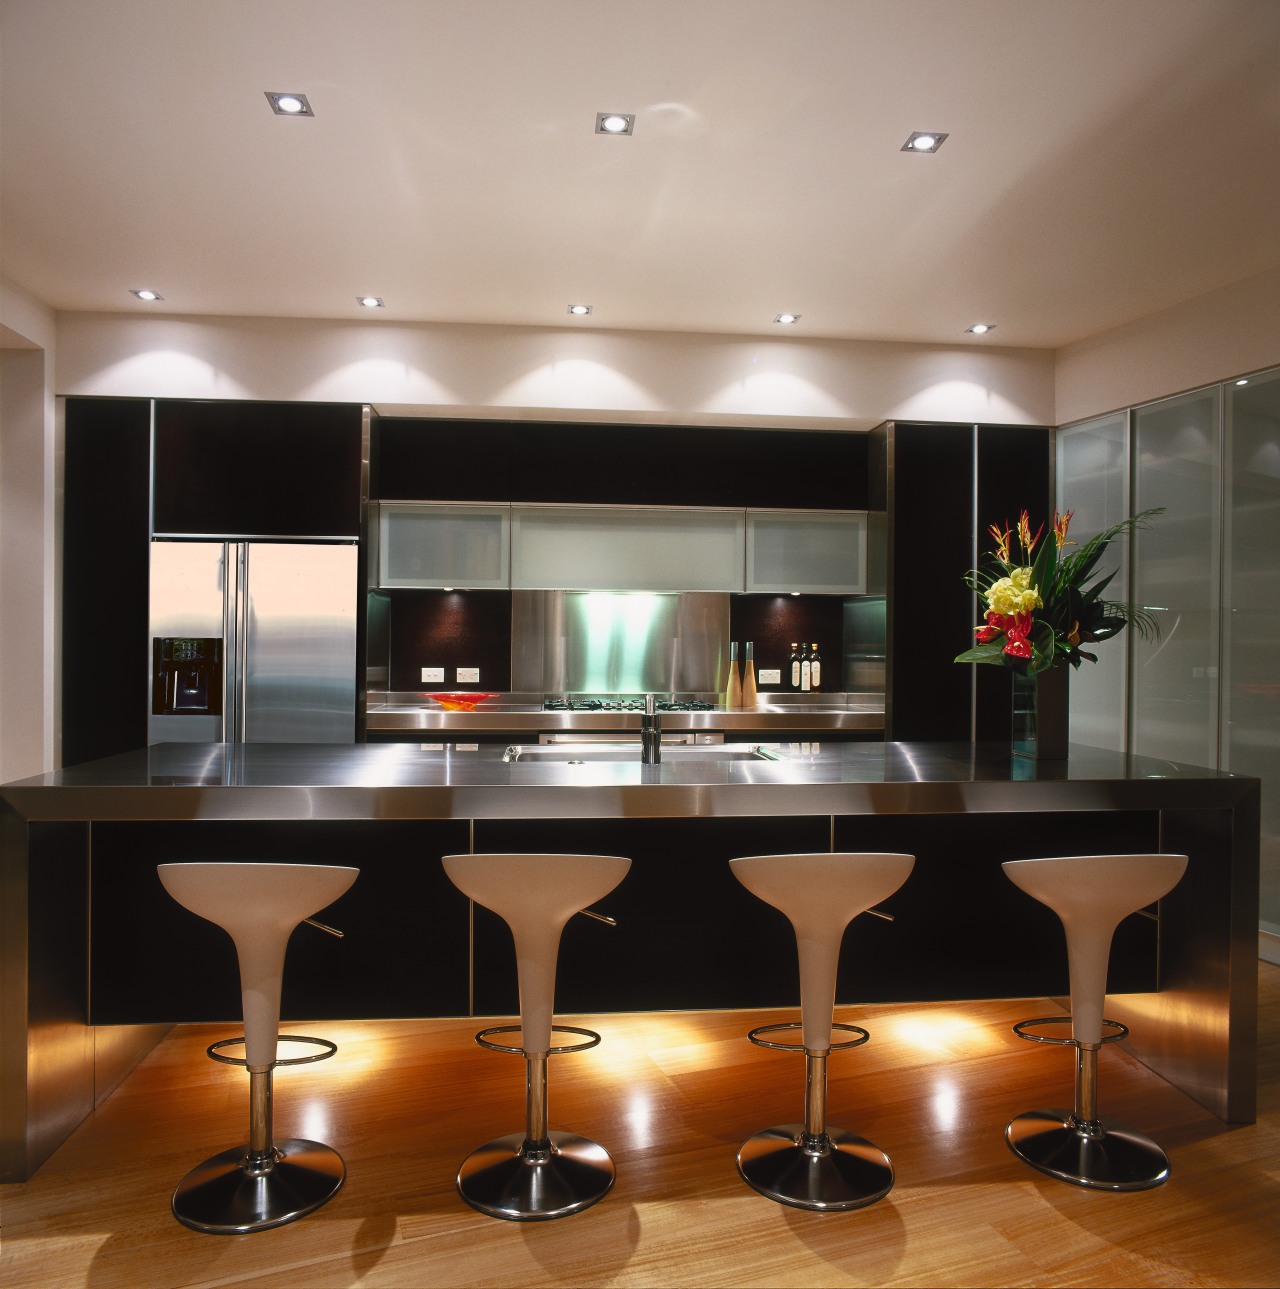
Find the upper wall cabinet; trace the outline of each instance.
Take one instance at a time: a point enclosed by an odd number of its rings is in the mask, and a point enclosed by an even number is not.
[[[746,525],[746,590],[750,592],[864,594],[866,590],[867,517],[865,513],[831,512],[766,511],[748,511]]]
[[[740,591],[743,587],[745,525],[743,511],[612,507],[516,506],[512,508],[512,587],[517,590],[696,591]]]
[[[383,588],[435,588],[506,589],[509,585],[510,508],[499,505],[441,505],[384,503],[378,507],[376,568],[378,585]]]
[[[157,400],[154,406],[154,533],[168,535],[250,537],[359,537],[362,503],[364,413],[359,405],[215,401]]]

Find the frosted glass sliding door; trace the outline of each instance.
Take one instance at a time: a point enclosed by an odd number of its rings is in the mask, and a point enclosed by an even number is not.
[[[1133,662],[1130,691],[1131,751],[1211,768],[1218,765],[1221,496],[1219,389],[1215,387],[1133,410],[1133,511],[1162,505],[1166,512],[1135,534],[1133,601],[1151,611],[1162,625],[1159,640],[1130,639]]]
[[[1069,538],[1079,544],[1129,516],[1129,437],[1128,414],[1123,412],[1059,430],[1056,441],[1057,510],[1074,512]],[[1128,642],[1124,635],[1087,650],[1097,654],[1097,664],[1084,663],[1070,678],[1070,725],[1072,742],[1122,751],[1126,747],[1127,671]],[[1102,572],[1117,571],[1104,596],[1124,604],[1128,595],[1128,552],[1124,538],[1112,543],[1098,570]]]
[[[1229,508],[1225,523],[1228,553],[1225,593],[1226,620],[1222,768],[1263,779],[1261,834],[1261,888],[1260,917],[1263,930],[1280,935],[1280,370],[1250,379],[1247,385],[1227,385]]]

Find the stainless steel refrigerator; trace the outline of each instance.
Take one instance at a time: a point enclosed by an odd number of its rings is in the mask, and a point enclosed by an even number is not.
[[[151,545],[149,743],[176,741],[259,742],[353,742],[356,737],[358,546],[353,543],[154,540]]]

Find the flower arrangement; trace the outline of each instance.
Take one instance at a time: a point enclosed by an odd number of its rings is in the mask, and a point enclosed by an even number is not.
[[[1083,660],[1097,661],[1096,655],[1081,648],[1083,644],[1110,639],[1130,623],[1147,639],[1158,635],[1158,622],[1148,611],[1101,598],[1117,570],[1087,585],[1110,542],[1122,533],[1142,526],[1163,508],[1154,508],[1139,513],[1095,535],[1069,554],[1068,530],[1074,511],[1054,515],[1052,538],[1041,543],[1043,524],[1033,536],[1028,511],[1022,511],[1015,529],[992,524],[988,530],[996,542],[992,565],[968,572],[965,582],[986,601],[985,624],[975,628],[975,646],[954,658],[956,663],[986,663],[1002,665],[1031,676],[1066,662],[1078,670]],[[1020,555],[1015,560],[1014,537]]]

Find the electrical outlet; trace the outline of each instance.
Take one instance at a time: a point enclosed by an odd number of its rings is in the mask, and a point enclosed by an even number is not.
[[[421,683],[428,684],[443,684],[445,677],[445,669],[442,667],[421,667]]]
[[[456,683],[462,684],[467,683],[479,683],[479,668],[475,667],[458,667],[456,673]]]
[[[781,683],[781,669],[760,669],[758,678],[760,684],[769,685],[777,685]]]

